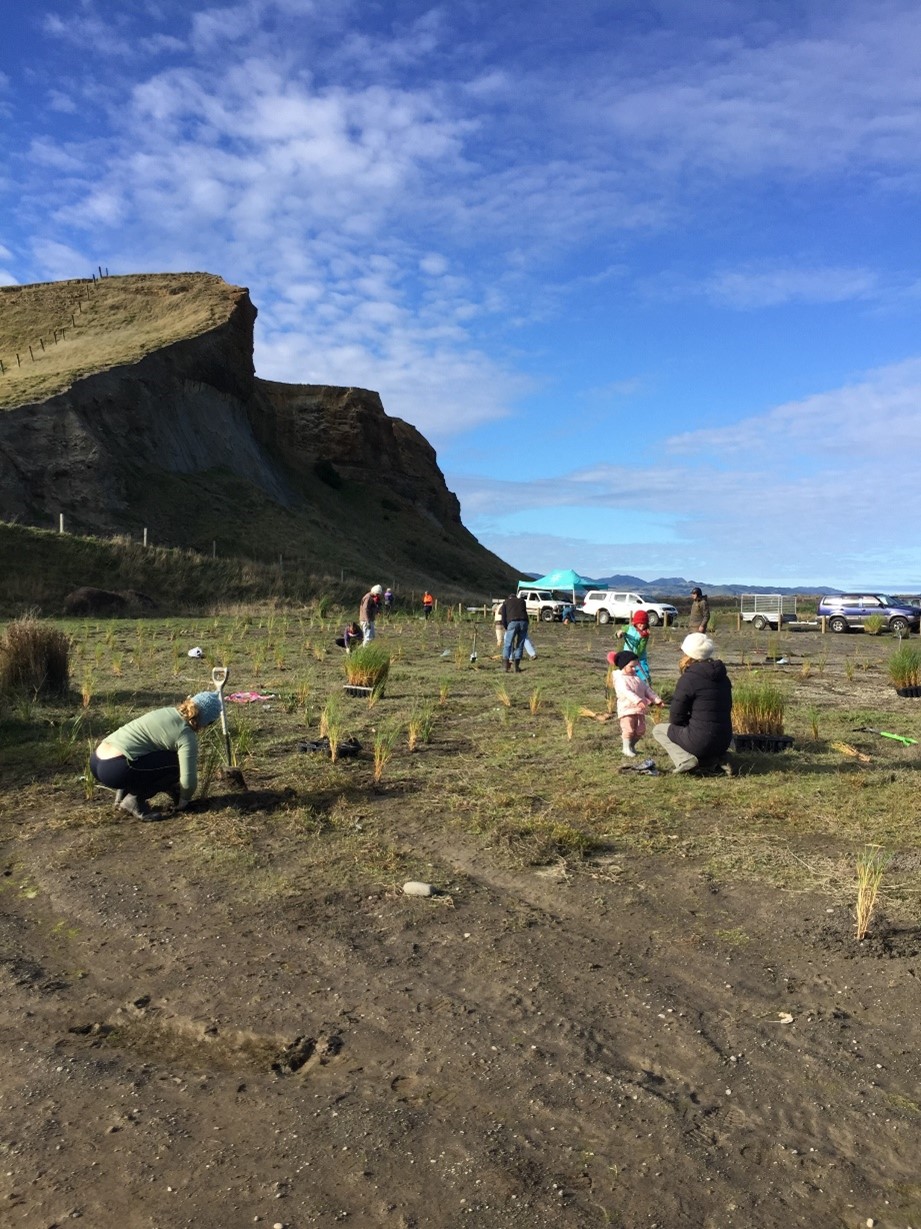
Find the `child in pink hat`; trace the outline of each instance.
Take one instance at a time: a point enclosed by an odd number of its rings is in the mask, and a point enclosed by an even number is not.
[[[636,744],[646,731],[645,714],[650,705],[662,706],[663,702],[638,672],[640,663],[638,655],[628,650],[608,653],[607,661],[614,667],[613,684],[617,702],[617,714],[621,727],[623,756],[636,757]]]

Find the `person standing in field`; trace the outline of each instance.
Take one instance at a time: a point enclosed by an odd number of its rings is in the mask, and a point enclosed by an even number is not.
[[[383,597],[383,604],[384,610],[387,615],[391,615],[394,602],[394,595],[392,590],[389,586],[384,592]]]
[[[493,612],[495,634],[497,647],[501,650],[504,642],[505,630],[503,623],[503,603],[501,601],[494,603]]]
[[[647,656],[648,641],[649,637],[648,614],[643,610],[636,610],[633,615],[630,624],[625,628],[618,631],[617,636],[623,639],[625,650],[633,653],[638,658],[636,673],[647,685],[651,686],[651,676]]]
[[[636,756],[636,744],[646,732],[646,712],[650,705],[662,706],[663,701],[639,674],[639,659],[636,654],[628,650],[609,653],[607,660],[613,667],[613,686],[617,701],[617,713],[622,733],[622,755],[632,758]]]
[[[381,584],[376,584],[361,599],[359,614],[359,621],[362,631],[364,644],[368,643],[375,638],[375,621],[380,605],[383,590]]]
[[[434,605],[434,597],[428,590],[423,594],[422,605],[424,618],[427,619],[431,616]]]
[[[505,672],[509,672],[513,664],[515,672],[521,672],[521,660],[524,649],[524,643],[528,636],[529,620],[527,608],[524,598],[513,592],[504,601],[500,609],[502,626],[505,630],[503,645],[503,660]]]
[[[710,619],[710,608],[708,599],[699,587],[694,587],[690,594],[692,601],[688,622],[688,632],[706,634]]]

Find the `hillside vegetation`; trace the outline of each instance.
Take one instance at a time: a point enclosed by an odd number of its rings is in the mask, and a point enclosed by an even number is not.
[[[185,278],[172,274],[147,274],[125,277],[75,280],[0,288],[0,355],[5,371],[0,377],[0,409],[43,399],[63,391],[79,378],[137,360],[158,349],[186,337],[197,336],[224,320],[239,291],[216,276],[197,274]]]
[[[371,564],[364,573],[340,568],[310,572],[288,562],[270,564],[234,557],[212,557],[191,550],[150,546],[124,539],[104,540],[0,523],[0,616],[15,616],[32,609],[50,616],[61,613],[65,596],[84,585],[113,591],[134,590],[151,597],[160,613],[177,613],[225,608],[234,604],[313,604],[327,599],[350,610],[371,583],[394,585],[402,605],[415,605],[425,585],[399,580]],[[476,591],[459,585],[438,587],[439,599],[447,603],[482,597]]]

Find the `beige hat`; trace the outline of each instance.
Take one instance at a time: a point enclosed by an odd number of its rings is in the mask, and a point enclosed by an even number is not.
[[[383,589],[381,585],[377,584],[372,587],[370,591],[374,595],[379,595],[383,593]]]
[[[703,633],[698,632],[687,635],[681,645],[681,649],[684,654],[696,660],[706,660],[712,658],[716,651],[715,642]]]

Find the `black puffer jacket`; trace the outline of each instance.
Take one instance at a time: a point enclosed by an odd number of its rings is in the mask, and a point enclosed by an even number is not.
[[[679,679],[670,706],[668,735],[671,740],[703,762],[721,755],[728,749],[732,736],[731,712],[732,708],[732,687],[723,661],[712,659],[692,662]]]

